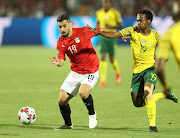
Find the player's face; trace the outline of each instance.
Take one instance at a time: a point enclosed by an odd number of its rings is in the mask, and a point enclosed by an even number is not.
[[[178,21],[180,18],[180,1],[175,1],[172,6],[171,13],[173,17],[174,22],[175,21]]]
[[[70,30],[72,27],[72,23],[67,21],[68,20],[64,20],[61,22],[57,22],[59,27],[59,30],[60,32],[63,37],[68,37],[70,32]]]
[[[109,9],[111,5],[110,0],[102,0],[102,7],[106,10],[108,10]]]
[[[146,19],[146,15],[144,14],[138,14],[136,18],[137,21],[137,25],[138,29],[143,30],[149,27],[150,25],[150,20],[148,20]]]

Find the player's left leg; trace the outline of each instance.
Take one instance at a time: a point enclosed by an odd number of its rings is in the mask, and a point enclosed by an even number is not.
[[[97,124],[97,120],[96,115],[94,108],[93,99],[92,95],[90,93],[92,89],[92,87],[90,85],[86,84],[81,84],[79,91],[79,94],[85,105],[88,110],[89,118],[89,128],[95,128]]]
[[[178,103],[178,98],[172,93],[170,89],[165,89],[167,90],[164,90],[160,93],[153,94],[153,98],[154,98],[156,102],[160,100],[161,99],[162,99],[166,98],[171,100],[175,102],[176,103]]]
[[[84,103],[88,110],[89,118],[89,128],[95,128],[97,124],[97,120],[96,113],[94,109],[93,99],[91,94],[89,93],[91,92],[99,77],[99,73],[97,70],[97,72],[89,74],[85,74],[84,77],[84,78],[81,82],[80,81],[81,85],[79,89],[79,94]]]
[[[121,81],[121,74],[119,66],[117,60],[114,59],[114,55],[109,55],[110,60],[111,64],[113,67],[115,71],[116,75],[116,77],[115,81],[118,85]]]
[[[153,97],[153,93],[154,87],[153,83],[152,83],[148,81],[148,82],[145,83],[144,88],[144,94],[146,107],[149,120],[150,124],[150,128],[149,129],[147,132],[158,132],[157,129],[155,122],[156,118],[156,103]]]

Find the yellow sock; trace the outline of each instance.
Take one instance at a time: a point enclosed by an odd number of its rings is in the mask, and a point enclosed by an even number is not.
[[[120,72],[119,66],[117,60],[113,60],[115,61],[112,63],[112,65],[116,73],[117,74],[121,73]]]
[[[150,99],[152,100],[146,100],[146,107],[149,120],[150,124],[150,126],[156,126],[155,122],[156,116],[156,103],[154,99]]]
[[[163,93],[155,93],[157,94],[153,94],[153,97],[155,101],[156,102],[161,99],[165,98],[167,96]]]
[[[106,82],[106,78],[107,66],[107,62],[105,61],[101,61],[100,64],[100,78],[101,82]]]

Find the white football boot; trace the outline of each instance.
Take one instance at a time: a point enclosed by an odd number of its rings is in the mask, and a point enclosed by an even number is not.
[[[89,115],[89,128],[93,129],[94,128],[96,127],[97,123],[97,118],[96,111],[94,115]]]

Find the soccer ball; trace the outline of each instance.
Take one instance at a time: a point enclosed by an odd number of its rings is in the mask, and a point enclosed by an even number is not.
[[[36,113],[35,110],[31,107],[26,106],[26,107],[21,108],[18,113],[18,117],[20,122],[24,124],[29,124],[33,123],[36,119],[37,115],[36,117]]]

